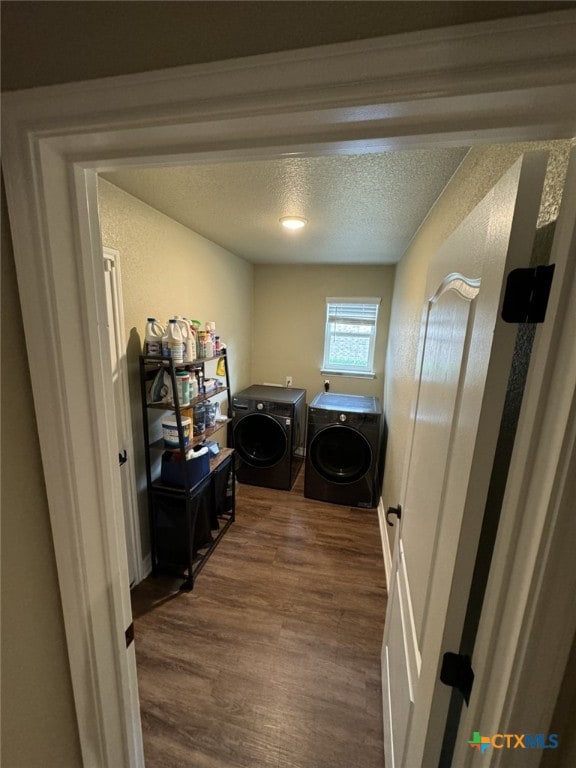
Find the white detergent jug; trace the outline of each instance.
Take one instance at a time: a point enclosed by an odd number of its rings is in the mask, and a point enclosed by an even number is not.
[[[192,362],[195,358],[195,352],[191,337],[190,323],[187,319],[176,315],[175,318],[180,329],[184,346],[183,358],[183,362],[188,363]]]
[[[186,362],[192,362],[198,358],[197,336],[195,327],[193,321],[185,317],[182,319],[187,322],[188,327],[189,339],[188,338],[189,348],[189,357]]]
[[[167,333],[163,339],[163,343],[166,339],[166,347],[167,355],[170,356],[175,364],[182,364],[184,360],[184,345],[180,328],[175,317],[169,320]]]
[[[144,350],[144,354],[147,355],[160,356],[162,353],[162,339],[164,335],[164,329],[160,323],[154,318],[149,317],[147,320],[145,335]]]

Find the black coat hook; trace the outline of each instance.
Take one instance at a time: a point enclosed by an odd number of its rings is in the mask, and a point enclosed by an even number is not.
[[[394,526],[394,522],[390,522],[389,515],[396,515],[399,521],[401,518],[402,508],[400,504],[396,507],[389,507],[386,513],[386,520],[388,524],[392,527]]]

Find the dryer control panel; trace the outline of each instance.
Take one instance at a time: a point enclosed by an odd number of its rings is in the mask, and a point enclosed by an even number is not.
[[[275,402],[247,399],[234,397],[232,401],[233,412],[237,414],[251,412],[260,413],[290,419],[293,414],[293,406],[289,403]]]

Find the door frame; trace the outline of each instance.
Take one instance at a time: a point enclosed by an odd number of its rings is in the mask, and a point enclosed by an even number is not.
[[[126,333],[125,333],[120,254],[118,250],[103,246],[103,261],[111,263],[112,317],[108,317],[108,322],[113,324],[116,349],[118,353],[118,373],[120,385],[121,412],[115,416],[120,422],[123,438],[123,447],[128,457],[124,470],[127,474],[126,481],[128,485],[129,509],[123,511],[128,523],[127,547],[128,557],[131,558],[134,570],[134,586],[144,579],[151,571],[151,563],[144,561],[142,553],[140,521],[134,462],[133,431],[131,417],[128,372],[126,353]]]
[[[300,155],[370,152],[436,145],[451,146],[567,138],[574,136],[576,95],[576,12],[569,10],[557,12],[194,66],[10,93],[3,95],[4,170],[18,281],[60,588],[81,748],[85,766],[140,766],[143,760],[133,649],[126,651],[125,630],[131,622],[123,524],[116,512],[119,487],[110,359],[107,336],[97,199],[97,172],[129,165],[166,165]]]

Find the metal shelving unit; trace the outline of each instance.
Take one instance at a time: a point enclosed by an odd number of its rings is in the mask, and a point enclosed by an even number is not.
[[[196,576],[204,565],[235,518],[235,464],[232,444],[230,384],[227,353],[216,356],[176,365],[170,357],[140,356],[140,373],[144,439],[153,575],[164,573],[184,578],[180,589],[192,590]],[[194,372],[201,370],[203,381],[207,363],[224,360],[225,385],[200,394],[185,405],[179,404],[176,372],[183,370]],[[227,417],[212,427],[206,429],[202,434],[192,435],[186,445],[182,418],[198,404],[211,400],[224,392],[227,394]],[[186,461],[186,452],[225,429],[227,433],[227,445],[210,459],[208,473],[198,479],[189,470],[191,460]],[[160,370],[171,376],[172,402],[148,402],[151,384]],[[169,413],[176,418],[179,446],[167,449],[162,438],[157,438],[155,432],[161,424],[160,412]],[[178,452],[181,473],[177,484],[168,484],[161,479],[161,468],[164,455],[171,451]],[[158,418],[154,424],[154,413]]]

